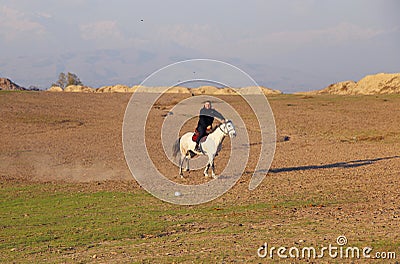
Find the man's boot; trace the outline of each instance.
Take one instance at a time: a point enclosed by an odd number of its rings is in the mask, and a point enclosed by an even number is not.
[[[201,152],[200,148],[199,143],[196,143],[195,149],[193,149],[197,152]]]

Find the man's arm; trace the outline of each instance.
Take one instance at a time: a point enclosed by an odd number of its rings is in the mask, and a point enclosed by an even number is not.
[[[224,122],[225,119],[223,115],[216,110],[214,109],[210,109],[202,108],[200,111],[200,116],[202,115],[206,116],[210,116],[216,118],[221,122]]]
[[[212,109],[212,116],[216,118],[221,122],[224,122],[225,120],[224,116],[216,110],[214,109]]]

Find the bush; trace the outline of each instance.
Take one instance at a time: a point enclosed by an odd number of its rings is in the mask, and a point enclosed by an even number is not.
[[[77,75],[73,73],[69,72],[66,74],[62,72],[59,75],[58,79],[54,84],[53,82],[52,86],[58,86],[62,88],[63,89],[68,86],[71,85],[83,85],[81,81]]]

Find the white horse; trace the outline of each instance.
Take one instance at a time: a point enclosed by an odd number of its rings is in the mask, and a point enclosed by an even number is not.
[[[175,158],[180,150],[181,156],[179,162],[179,173],[182,179],[183,175],[182,169],[185,159],[187,162],[186,171],[189,171],[189,160],[196,155],[208,155],[208,162],[205,168],[204,173],[205,177],[208,177],[208,171],[211,166],[212,172],[212,177],[216,178],[214,170],[214,159],[220,150],[222,142],[225,136],[229,135],[230,138],[234,138],[236,136],[236,132],[232,121],[228,120],[226,122],[222,123],[218,126],[207,136],[206,140],[200,143],[201,152],[194,151],[196,144],[192,139],[193,132],[188,132],[178,139],[176,141],[173,146],[173,155]]]

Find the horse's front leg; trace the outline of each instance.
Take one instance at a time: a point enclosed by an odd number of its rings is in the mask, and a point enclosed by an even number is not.
[[[214,169],[215,171],[214,160],[211,161],[212,176],[215,180],[217,178],[215,174],[215,173]]]
[[[209,155],[209,159],[208,163],[210,167],[211,166],[212,173],[212,177],[215,179],[216,178],[215,171],[214,161],[215,155]]]
[[[189,168],[189,160],[191,159],[187,158],[186,157],[187,162],[186,167],[186,171],[187,171],[191,170]]]
[[[205,168],[204,172],[204,176],[206,177],[210,176],[208,174],[209,166],[210,168],[210,163],[208,162]]]
[[[211,165],[212,171],[212,177],[215,178],[214,167],[214,155],[208,155],[208,157],[209,159],[206,167],[204,173],[205,176],[208,177],[208,171]]]

